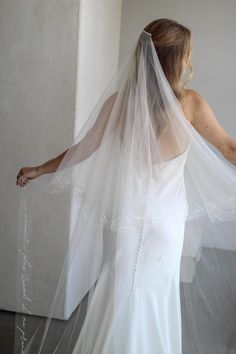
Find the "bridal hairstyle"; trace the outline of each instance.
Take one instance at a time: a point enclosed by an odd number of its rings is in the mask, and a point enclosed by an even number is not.
[[[192,78],[193,72],[191,60],[192,42],[192,37],[190,29],[171,19],[162,18],[153,21],[147,25],[144,29],[146,32],[150,33],[161,65],[167,79],[174,93],[178,99],[182,99],[183,90],[188,82]],[[184,75],[183,62],[186,58],[186,64],[190,71],[189,77],[183,82],[183,73]]]

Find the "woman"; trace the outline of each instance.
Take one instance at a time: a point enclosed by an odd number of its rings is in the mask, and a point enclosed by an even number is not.
[[[172,88],[180,102],[181,106],[186,117],[198,132],[203,136],[220,151],[227,160],[236,165],[236,141],[230,137],[228,133],[221,127],[207,101],[197,92],[191,89],[185,89],[181,80],[184,70],[189,67],[192,71],[191,63],[192,45],[192,38],[190,30],[175,21],[166,19],[160,19],[152,22],[143,29],[152,35],[153,44],[157,46],[157,53],[165,74]],[[55,172],[65,154],[67,150],[55,158],[41,165],[34,167],[22,167],[17,175],[16,181],[16,185],[22,186],[26,185],[29,180],[36,178],[43,174]]]
[[[90,129],[90,125],[82,139],[58,156],[36,167],[22,167],[17,176],[16,185],[23,187],[31,180],[46,174],[63,171],[69,167],[80,166],[79,162],[83,162],[75,179],[80,194],[82,185],[81,201],[87,202],[83,211],[87,218],[78,217],[71,243],[72,248],[79,250],[78,233],[82,234],[80,244],[86,239],[90,248],[83,246],[92,260],[86,269],[89,279],[88,289],[91,297],[82,329],[73,348],[73,354],[109,354],[113,353],[182,354],[180,294],[179,284],[181,254],[183,247],[186,218],[191,209],[186,196],[184,169],[186,164],[192,178],[190,185],[198,188],[206,212],[213,219],[215,215],[209,205],[213,194],[215,198],[214,202],[219,204],[227,199],[212,193],[203,198],[204,189],[194,173],[193,158],[187,159],[195,154],[196,158],[195,163],[201,167],[211,161],[212,156],[206,146],[202,157],[196,147],[202,147],[203,141],[193,132],[192,127],[218,149],[225,159],[236,166],[236,142],[220,125],[206,100],[194,90],[185,88],[184,75],[187,68],[191,68],[192,37],[189,29],[175,21],[167,19],[158,19],[147,25],[141,34],[130,63],[120,75],[119,89],[106,99]],[[211,184],[214,189],[222,166],[216,164],[215,181]],[[58,283],[62,284],[66,277],[64,273]],[[86,235],[89,224],[93,231]],[[87,158],[91,165],[86,165]],[[96,233],[93,228],[96,223]]]

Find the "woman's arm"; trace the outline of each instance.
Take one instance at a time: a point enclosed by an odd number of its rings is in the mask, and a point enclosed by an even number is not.
[[[55,172],[62,160],[66,153],[67,153],[68,149],[66,150],[58,156],[38,166],[37,167],[39,171],[40,175],[50,173]]]
[[[106,100],[101,109],[94,123],[91,128],[81,141],[69,148],[61,154],[55,158],[46,162],[38,167],[41,172],[41,174],[45,174],[55,172],[68,150],[68,162],[67,167],[77,164],[82,161],[88,158],[99,146],[103,137],[108,121],[109,116],[113,106],[117,93],[115,93]],[[73,157],[70,160],[70,154]]]
[[[217,148],[228,161],[235,165],[236,165],[236,140],[231,137],[222,127],[217,120],[212,109],[206,100],[198,93],[194,90],[190,90],[190,97],[192,109],[192,115],[191,123],[195,129],[213,145]]]
[[[51,159],[44,163],[40,165],[33,167],[22,167],[19,172],[16,178],[16,185],[22,186],[26,185],[29,180],[36,178],[44,174],[52,173],[56,171],[62,160],[68,151],[68,160],[67,167],[75,165],[89,157],[99,146],[101,142],[103,136],[107,125],[109,116],[113,106],[117,93],[117,92],[107,99],[103,105],[94,123],[83,139],[73,146],[69,148],[55,158]]]
[[[56,170],[67,151],[68,149],[55,158],[52,159],[39,166],[27,167],[22,167],[18,173],[16,179],[16,185],[21,187],[26,185],[28,181],[39,177],[44,174],[53,172]]]

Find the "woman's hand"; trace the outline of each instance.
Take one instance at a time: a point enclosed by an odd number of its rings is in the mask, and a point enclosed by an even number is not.
[[[36,178],[40,176],[48,173],[52,173],[56,171],[65,154],[66,154],[68,149],[58,156],[38,166],[34,167],[22,167],[19,172],[16,178],[16,185],[21,186],[25,186],[28,182],[28,181]]]
[[[19,186],[23,187],[24,186],[28,183],[28,181],[36,178],[42,175],[42,171],[39,165],[35,167],[22,167],[19,172],[16,178],[16,185]]]

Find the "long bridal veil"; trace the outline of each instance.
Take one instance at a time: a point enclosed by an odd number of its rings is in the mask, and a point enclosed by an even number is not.
[[[55,173],[44,175],[22,187],[18,219],[16,286],[17,312],[16,316],[14,353],[72,353],[76,341],[81,330],[82,353],[92,354],[91,333],[95,336],[98,329],[90,320],[90,326],[86,326],[87,313],[96,318],[99,308],[93,305],[105,258],[109,256],[112,262],[111,281],[106,296],[110,325],[106,330],[106,353],[125,353],[132,313],[132,298],[140,268],[131,267],[135,262],[127,252],[127,245],[140,249],[136,241],[145,239],[145,228],[151,225],[154,233],[159,216],[149,208],[147,197],[151,192],[153,183],[158,184],[165,176],[165,165],[171,161],[176,161],[187,152],[184,175],[188,208],[184,241],[181,259],[181,274],[180,279],[183,345],[183,353],[236,353],[235,327],[236,289],[236,237],[233,232],[236,215],[236,168],[214,150],[187,120],[163,72],[150,34],[144,31],[140,35],[130,55],[115,75],[97,103],[65,155]],[[115,242],[114,250],[109,249],[105,234]],[[122,316],[123,299],[128,299],[125,310],[126,316]],[[171,223],[171,215],[176,212],[170,205],[169,218],[166,222]]]

